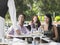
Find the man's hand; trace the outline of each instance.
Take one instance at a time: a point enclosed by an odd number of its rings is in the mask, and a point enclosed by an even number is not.
[[[18,30],[16,30],[16,33],[19,35],[22,33]]]

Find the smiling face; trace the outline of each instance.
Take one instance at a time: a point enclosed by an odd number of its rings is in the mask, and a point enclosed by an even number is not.
[[[46,15],[44,18],[45,23],[49,23],[49,19]]]
[[[33,19],[34,23],[36,23],[38,19],[37,20],[37,16],[34,16]]]
[[[19,14],[18,21],[20,24],[24,23],[24,16],[21,14],[20,16]]]

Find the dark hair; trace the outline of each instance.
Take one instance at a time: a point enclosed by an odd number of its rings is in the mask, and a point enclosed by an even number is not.
[[[36,16],[37,18],[37,22],[36,22],[38,25],[39,28],[41,24],[39,20],[37,15],[35,15],[32,17],[32,24],[33,22],[33,18]]]
[[[52,24],[52,19],[51,14],[46,14],[45,17],[46,15],[49,19],[49,23],[48,30],[51,30],[53,25]]]
[[[19,15],[23,15],[25,20],[26,17],[25,14],[21,13],[19,14],[18,15],[19,18]]]

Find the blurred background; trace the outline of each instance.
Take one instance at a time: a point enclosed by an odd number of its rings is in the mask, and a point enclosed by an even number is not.
[[[47,12],[48,13],[52,14],[52,19],[54,24],[60,24],[60,0],[15,0],[16,9],[17,11],[17,15],[20,13],[24,13],[26,15],[26,19],[25,24],[27,23],[28,25],[28,22],[32,19],[30,18],[34,15],[38,15],[39,20],[42,22],[44,21],[44,16]],[[5,17],[6,22],[6,26],[10,26],[12,24],[10,18],[8,11]],[[29,17],[29,18],[28,19],[28,17]]]

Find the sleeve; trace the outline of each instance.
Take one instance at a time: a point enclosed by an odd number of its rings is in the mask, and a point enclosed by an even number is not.
[[[19,29],[17,27],[16,15],[16,10],[14,0],[8,0],[8,7],[9,11],[8,9],[10,15],[13,26],[15,30]]]
[[[12,26],[8,29],[7,34],[10,35],[14,35],[14,30]]]

